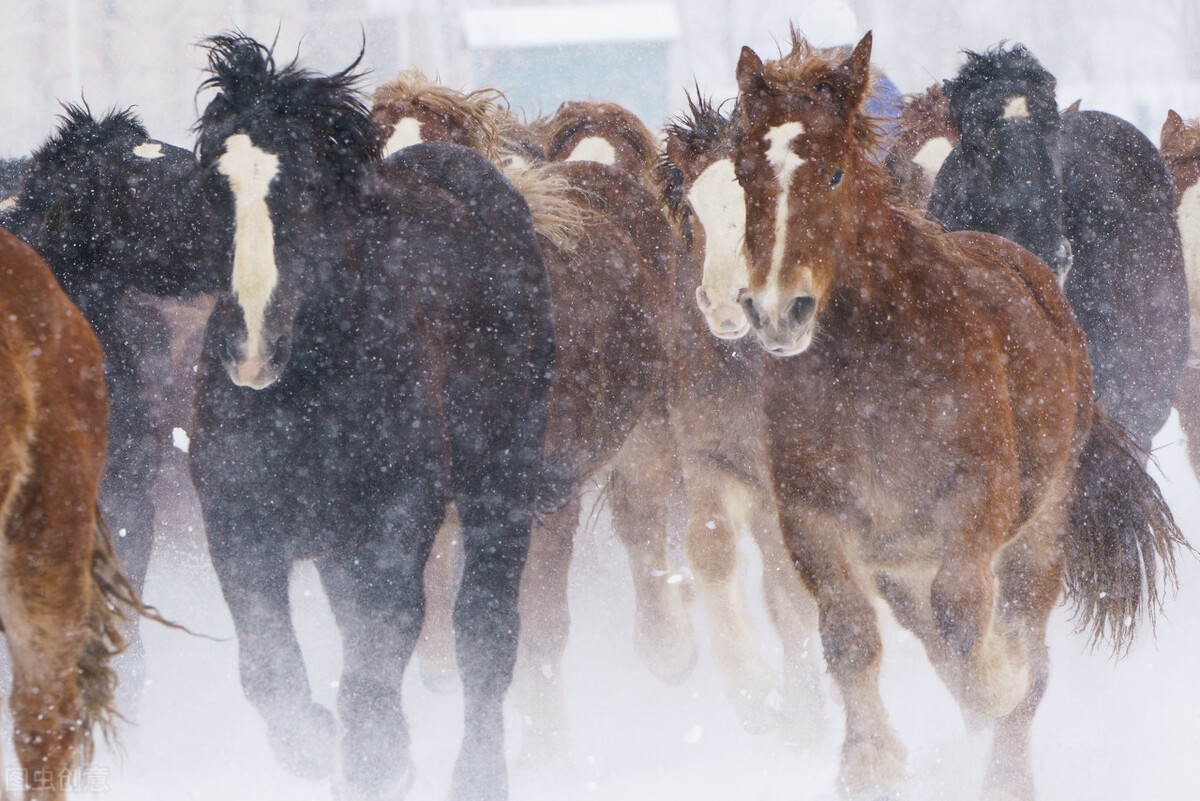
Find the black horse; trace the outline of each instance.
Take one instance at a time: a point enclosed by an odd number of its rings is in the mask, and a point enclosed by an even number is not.
[[[314,560],[342,634],[345,666],[338,691],[343,777],[353,798],[398,798],[412,779],[409,738],[401,706],[401,679],[424,618],[422,570],[449,500],[457,503],[466,558],[454,618],[466,713],[465,738],[452,780],[455,799],[505,798],[502,704],[517,649],[519,578],[528,547],[554,349],[549,290],[528,207],[521,196],[485,159],[462,147],[440,144],[414,145],[383,163],[374,127],[356,87],[358,61],[335,75],[319,75],[292,64],[278,68],[268,47],[239,34],[208,39],[208,86],[218,91],[198,123],[201,194],[216,225],[210,236],[222,286],[206,332],[191,462],[213,562],[235,623],[244,691],[265,718],[276,757],[298,774],[319,777],[333,773],[334,722],[329,711],[314,703],[289,613],[288,573],[295,560]]]
[[[1055,269],[1087,337],[1100,407],[1126,428],[1145,451],[1168,417],[1188,348],[1188,300],[1180,237],[1173,215],[1172,182],[1164,162],[1150,141],[1132,125],[1110,114],[1094,111],[1057,112],[1054,77],[1021,45],[970,54],[956,77],[943,85],[961,139],[938,173],[929,207],[930,214],[952,230],[973,229],[1000,234],[1027,247]]]
[[[141,590],[152,550],[154,513],[150,491],[166,438],[154,429],[154,399],[142,391],[170,373],[169,333],[161,319],[136,297],[139,293],[175,297],[212,289],[196,266],[192,248],[199,239],[187,184],[196,167],[191,151],[153,140],[132,111],[111,112],[97,120],[86,107],[66,105],[59,130],[23,164],[21,190],[0,216],[0,224],[19,236],[45,259],[69,298],[78,306],[93,327],[102,346],[111,407],[108,462],[100,496],[105,516],[114,533],[118,559],[136,589]]]

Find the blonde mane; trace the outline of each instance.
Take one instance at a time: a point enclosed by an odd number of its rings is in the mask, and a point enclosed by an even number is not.
[[[377,88],[372,97],[373,108],[394,107],[423,108],[454,123],[468,135],[468,147],[495,161],[500,141],[496,115],[504,96],[502,92],[493,88],[479,89],[468,93],[453,89],[427,77],[419,68],[413,67],[402,72],[393,80]]]

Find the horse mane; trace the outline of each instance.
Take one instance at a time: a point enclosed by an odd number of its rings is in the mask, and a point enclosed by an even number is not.
[[[205,109],[196,128],[199,133],[198,145],[201,161],[207,161],[216,157],[225,137],[235,131],[226,130],[223,123],[238,115],[248,115],[252,118],[281,117],[297,121],[321,135],[315,139],[329,146],[329,155],[337,175],[355,174],[365,164],[377,161],[381,155],[382,143],[359,88],[364,74],[355,71],[363,60],[363,51],[343,70],[331,75],[323,75],[301,67],[295,60],[283,67],[277,67],[272,49],[247,36],[237,33],[209,37],[202,45],[208,52],[208,76],[199,89],[215,88],[218,92]]]
[[[571,137],[582,129],[607,125],[621,132],[622,140],[630,146],[638,159],[638,174],[652,176],[659,157],[658,141],[643,122],[631,111],[616,103],[589,101],[568,101],[561,105],[550,120],[546,131],[545,150],[548,159],[555,160],[565,155],[562,151]]]
[[[32,156],[31,167],[35,170],[58,170],[73,161],[84,159],[114,142],[125,140],[142,141],[150,138],[149,133],[132,108],[111,110],[97,120],[86,103],[79,105],[64,102],[59,118],[62,122],[56,132]]]
[[[493,88],[478,89],[468,93],[453,89],[427,77],[421,69],[413,67],[402,72],[393,80],[377,88],[372,97],[373,107],[406,106],[426,109],[457,124],[466,134],[469,140],[467,146],[493,160],[492,155],[498,151],[500,143],[498,112],[500,108],[497,102],[504,99],[503,92]]]
[[[964,51],[967,60],[954,78],[943,83],[943,87],[955,127],[963,134],[970,129],[987,130],[1000,118],[1003,102],[1013,95],[1019,94],[1025,97],[1030,119],[1040,128],[1049,132],[1059,131],[1061,124],[1055,95],[1056,78],[1044,68],[1024,45],[1018,43],[1007,50],[1002,43],[983,53]],[[995,97],[997,102],[990,104],[980,103],[982,97]]]
[[[842,68],[852,53],[852,46],[819,48],[810,44],[794,23],[791,28],[792,49],[778,59],[764,63],[764,77],[768,86],[792,94],[804,94],[815,100],[824,99],[832,88],[841,86],[849,77]],[[865,152],[874,151],[880,139],[879,121],[864,111],[866,97],[872,93],[878,73],[872,68],[860,105],[853,110],[852,127],[854,135]]]

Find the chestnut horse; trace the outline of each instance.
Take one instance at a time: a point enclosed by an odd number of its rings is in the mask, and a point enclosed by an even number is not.
[[[689,110],[666,127],[666,150],[659,169],[664,201],[678,227],[686,254],[677,271],[670,411],[689,508],[685,547],[712,625],[715,663],[725,678],[728,695],[748,730],[760,729],[777,723],[781,713],[791,739],[812,740],[819,710],[820,659],[809,655],[805,644],[816,630],[815,604],[793,570],[780,533],[765,446],[765,422],[760,391],[764,353],[740,338],[750,329],[735,296],[748,277],[743,248],[745,209],[744,195],[733,174],[733,151],[741,130],[739,112],[728,115],[699,97],[689,101]],[[763,660],[745,608],[738,568],[737,542],[743,530],[749,532],[762,553],[764,601],[784,647],[782,710],[778,706],[778,680]],[[726,300],[723,308],[708,301],[719,296]]]
[[[869,90],[870,33],[849,54],[823,55],[799,41],[786,57],[766,63],[744,47],[736,71],[747,128],[735,151],[737,177],[746,190],[749,285],[742,300],[756,334],[772,357],[764,372],[768,451],[783,533],[801,576],[817,598],[824,655],[846,705],[846,727],[841,766],[842,788],[851,799],[899,798],[905,776],[903,747],[887,721],[878,686],[882,644],[872,598],[881,597],[922,642],[934,667],[964,710],[996,724],[984,791],[989,798],[1031,799],[1034,794],[1029,754],[1031,722],[1047,682],[1046,623],[1065,587],[1083,626],[1123,649],[1143,612],[1157,607],[1159,570],[1173,578],[1174,548],[1182,540],[1168,509],[1123,432],[1095,410],[1086,342],[1051,271],[1027,251],[994,235],[972,232],[950,234],[890,201],[891,181],[869,156],[874,134],[860,110]]]
[[[1186,123],[1175,111],[1171,110],[1161,130],[1160,151],[1172,176],[1176,220],[1181,236],[1189,296],[1190,342],[1189,357],[1181,373],[1174,404],[1179,416],[1181,426],[1187,438],[1188,453],[1194,470],[1200,471],[1200,121],[1193,120]]]
[[[565,701],[561,665],[569,628],[567,581],[584,482],[616,461],[626,466],[622,473],[639,486],[661,485],[659,459],[643,458],[658,427],[650,419],[664,419],[661,379],[667,359],[662,309],[668,306],[676,252],[672,231],[656,200],[634,177],[613,166],[578,160],[520,170],[509,164],[504,170],[529,199],[548,273],[556,339],[556,367],[548,398],[543,478],[521,590],[521,633],[514,688],[524,727],[522,758],[532,763],[566,756]],[[496,145],[502,121],[490,110],[479,114],[481,92],[466,94],[415,79],[408,73],[376,91],[372,115],[392,142],[401,130],[413,130],[420,137],[450,137],[457,119],[471,122],[458,127],[461,137],[500,165],[505,156]],[[445,656],[453,648],[446,635],[457,531],[449,524],[440,531],[425,577],[431,612],[423,631],[422,672],[434,685],[443,683],[449,667]],[[640,508],[624,525],[640,533],[665,531],[665,497],[654,508]],[[582,223],[563,230],[552,225],[565,214]]]
[[[958,133],[951,120],[949,106],[939,84],[933,84],[924,93],[905,96],[899,117],[896,123],[894,140],[883,163],[897,185],[897,201],[903,204],[921,208],[927,208],[935,179],[945,160],[958,142]]]
[[[70,785],[69,771],[91,759],[93,726],[111,727],[117,677],[109,662],[123,647],[124,610],[142,608],[113,556],[111,539],[99,508],[98,496],[106,459],[108,406],[100,344],[82,314],[67,298],[44,261],[13,235],[0,228],[0,613],[12,668],[14,741],[28,800],[61,801]]]

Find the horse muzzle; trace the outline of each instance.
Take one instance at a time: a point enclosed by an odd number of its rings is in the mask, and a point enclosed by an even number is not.
[[[772,302],[757,298],[747,290],[741,294],[741,305],[751,326],[768,353],[780,357],[797,355],[808,349],[814,338],[816,323],[816,298],[807,294],[798,295]]]
[[[710,331],[716,337],[722,339],[737,339],[746,335],[750,329],[750,324],[742,307],[737,300],[737,292],[732,298],[713,300],[713,294],[703,285],[696,288],[696,301]]]

